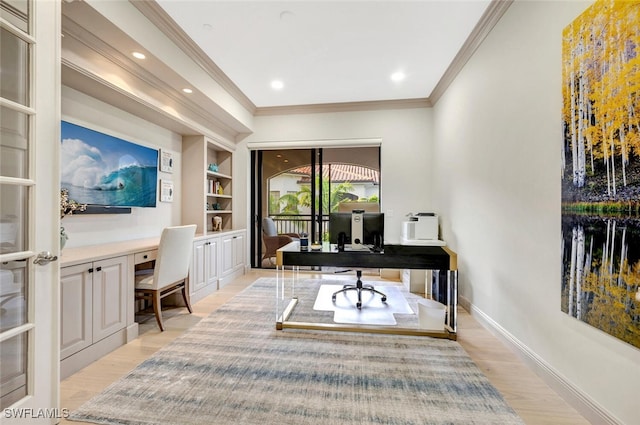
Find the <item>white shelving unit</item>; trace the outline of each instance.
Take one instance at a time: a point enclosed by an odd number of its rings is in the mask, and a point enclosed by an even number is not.
[[[182,159],[182,188],[183,192],[182,215],[182,220],[184,224],[193,223],[197,225],[196,233],[203,234],[214,233],[214,217],[220,217],[222,221],[220,231],[229,231],[233,229],[232,216],[233,197],[232,186],[232,153],[204,136],[184,136],[183,140]],[[217,164],[217,171],[209,170],[210,164]]]

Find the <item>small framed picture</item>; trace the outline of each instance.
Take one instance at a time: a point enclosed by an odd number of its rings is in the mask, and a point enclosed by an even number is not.
[[[163,172],[172,173],[173,167],[173,156],[172,152],[163,149],[161,150],[160,151],[160,163],[159,161],[160,171]]]
[[[161,180],[160,185],[160,200],[163,202],[172,202],[173,200],[174,186],[173,181],[163,180]]]

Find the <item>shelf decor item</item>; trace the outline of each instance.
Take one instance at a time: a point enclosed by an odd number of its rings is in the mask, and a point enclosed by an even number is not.
[[[65,246],[68,239],[68,235],[66,233],[65,228],[61,226],[60,231],[60,250],[62,250]]]
[[[220,230],[233,230],[232,214],[233,206],[232,163],[233,153],[213,139],[201,135],[199,136],[183,136],[181,161],[182,165],[182,189],[180,203],[183,222],[195,223],[199,226],[196,233],[205,233],[213,230],[213,214],[221,218]],[[206,208],[198,207],[203,204]]]
[[[212,230],[215,231],[221,231],[222,229],[222,218],[218,216],[214,216],[213,218],[212,216],[212,226],[213,224]]]
[[[66,215],[71,215],[75,212],[81,212],[86,210],[87,206],[86,204],[81,204],[72,199],[69,198],[68,190],[63,188],[60,192],[60,219],[62,220]],[[60,231],[60,249],[63,249],[68,239],[68,236],[63,226]]]

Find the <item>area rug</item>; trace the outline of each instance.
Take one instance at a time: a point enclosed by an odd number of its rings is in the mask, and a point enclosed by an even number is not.
[[[275,279],[261,278],[192,328],[72,413],[70,419],[101,424],[137,424],[195,425],[208,424],[276,425],[286,424],[305,425],[384,424],[404,425],[453,424],[524,424],[457,342],[445,339],[380,334],[293,330],[275,331]]]
[[[397,324],[394,314],[414,314],[398,286],[374,286],[388,297],[384,303],[380,295],[365,291],[361,294],[362,305],[360,309],[356,308],[357,298],[357,291],[348,291],[338,294],[335,301],[332,301],[332,294],[343,288],[343,284],[335,285],[324,284],[320,286],[314,305],[314,310],[334,312],[333,322],[345,324],[359,324],[393,326]]]

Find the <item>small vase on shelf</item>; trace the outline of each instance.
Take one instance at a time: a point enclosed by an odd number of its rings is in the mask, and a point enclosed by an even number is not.
[[[64,227],[61,227],[60,232],[60,249],[62,250],[64,247],[68,239],[68,237],[65,231]]]

